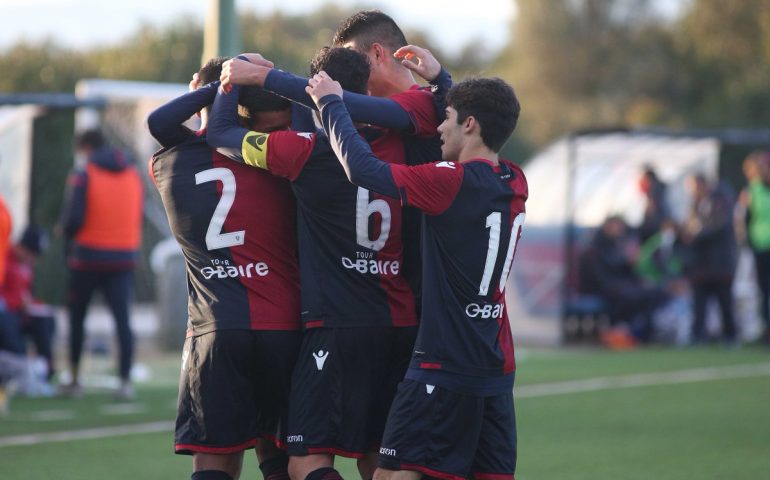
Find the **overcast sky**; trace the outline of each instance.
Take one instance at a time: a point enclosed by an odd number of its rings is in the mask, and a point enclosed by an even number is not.
[[[37,40],[48,37],[54,38],[66,46],[85,48],[120,40],[134,31],[143,22],[162,25],[183,14],[190,14],[202,24],[209,0],[126,0],[122,1],[92,0],[0,0],[0,48],[5,48],[22,38]],[[449,54],[473,39],[482,39],[490,50],[497,50],[508,41],[508,27],[514,13],[514,0],[473,0],[469,1],[431,0],[333,0],[335,4],[352,7],[379,8],[390,15],[403,27],[416,27],[423,30]],[[268,13],[278,9],[288,13],[302,13],[326,4],[327,0],[236,0],[236,9]]]

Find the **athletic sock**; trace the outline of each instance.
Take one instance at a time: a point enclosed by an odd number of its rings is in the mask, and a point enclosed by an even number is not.
[[[223,471],[215,470],[203,470],[194,472],[191,476],[191,480],[234,480],[230,475]]]
[[[315,470],[311,472],[306,476],[305,480],[343,480],[339,472],[332,467],[324,467]]]
[[[263,475],[264,480],[289,480],[288,465],[289,458],[283,452],[277,456],[261,463],[259,467]]]

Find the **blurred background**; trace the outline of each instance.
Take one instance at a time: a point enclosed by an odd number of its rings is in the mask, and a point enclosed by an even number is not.
[[[648,478],[623,468],[633,461],[621,455],[598,474],[586,465],[585,477],[553,459],[558,457],[575,464],[608,451],[620,441],[636,445],[625,450],[651,456],[734,426],[735,436],[745,441],[730,467],[693,469],[683,455],[661,464],[657,478],[762,478],[770,468],[770,427],[767,349],[762,346],[763,323],[751,241],[745,233],[747,204],[740,196],[749,183],[743,163],[753,152],[761,165],[770,163],[770,91],[770,0],[477,0],[465,2],[389,0],[373,1],[336,0],[142,1],[123,2],[34,0],[1,0],[0,5],[0,191],[12,215],[14,240],[30,222],[52,231],[59,215],[66,177],[74,164],[74,133],[93,127],[101,128],[110,142],[132,154],[144,178],[146,199],[141,264],[137,270],[132,323],[140,342],[136,379],[162,378],[163,393],[156,393],[151,379],[140,394],[164,415],[136,418],[164,433],[173,414],[173,384],[186,322],[184,266],[170,235],[162,205],[144,167],[158,146],[146,130],[146,114],[184,91],[203,60],[219,53],[259,52],[285,70],[306,75],[310,57],[330,40],[340,20],[360,9],[379,8],[403,27],[409,42],[429,48],[458,81],[471,76],[499,76],[513,85],[522,104],[521,121],[501,155],[525,167],[530,189],[526,223],[506,295],[520,363],[531,367],[532,377],[523,376],[523,385],[608,375],[632,375],[654,370],[705,368],[723,364],[760,365],[760,369],[737,377],[760,377],[738,398],[718,403],[723,385],[666,399],[652,392],[646,402],[693,405],[709,395],[709,409],[680,425],[681,410],[658,420],[673,438],[666,447],[653,431],[631,439],[657,411],[639,415],[639,396],[615,399],[640,418],[628,431],[594,430],[596,450],[571,451],[584,428],[612,409],[600,402],[581,411],[586,424],[572,425],[573,445],[554,445],[545,432],[564,434],[555,424],[547,426],[553,410],[544,405],[530,410],[530,439],[543,451],[528,460],[532,478],[605,478]],[[731,236],[722,265],[733,272],[730,281],[736,336],[725,337],[724,315],[713,301],[707,307],[703,332],[694,332],[693,269],[702,261],[692,243],[706,219],[698,218],[698,196],[686,185],[695,175],[705,178],[708,198],[724,200],[728,217],[720,219]],[[37,261],[34,296],[57,309],[57,343],[63,351],[68,329],[61,309],[66,279],[63,240],[52,235],[51,246]],[[56,413],[62,405],[23,404],[20,416],[0,420],[0,460],[3,454],[3,428],[8,436],[5,453],[26,444],[16,437],[65,426],[91,408],[86,405],[69,417]],[[113,351],[111,320],[102,304],[89,316],[87,348],[97,358],[90,365],[94,387],[113,363],[103,356]],[[746,414],[700,435],[695,427],[740,404]],[[680,249],[672,262],[667,243],[646,243],[666,238],[664,220],[673,224]],[[649,344],[624,360],[604,356],[608,350],[630,350]],[[49,412],[49,426],[28,426],[40,411]],[[607,251],[607,236],[619,257],[597,258]],[[703,456],[717,446],[705,444],[689,453]],[[591,266],[613,261],[614,271],[598,271]],[[601,285],[624,283],[629,287],[618,293]],[[566,399],[552,408],[565,412],[573,408]],[[149,445],[162,444],[164,437],[156,433]],[[521,397],[540,398],[539,389]],[[671,433],[692,432],[685,440]],[[611,410],[625,420],[626,410]],[[128,447],[116,442],[116,453]],[[696,345],[682,355],[682,346]]]

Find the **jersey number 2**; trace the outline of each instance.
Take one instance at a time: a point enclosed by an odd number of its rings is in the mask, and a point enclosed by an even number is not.
[[[195,175],[196,185],[212,181],[222,181],[222,187],[221,196],[215,210],[208,227],[205,239],[208,250],[220,249],[244,244],[245,240],[245,230],[227,233],[222,233],[222,229],[227,216],[234,202],[236,190],[236,186],[235,177],[229,169],[223,168],[214,168],[199,172]]]
[[[497,261],[500,243],[501,219],[501,212],[493,212],[486,217],[486,227],[490,229],[487,255],[483,274],[479,289],[479,295],[487,295],[494,269]],[[505,259],[503,271],[501,273],[499,284],[499,291],[503,292],[511,267],[514,253],[520,230],[525,220],[525,213],[519,213],[515,218],[512,226],[510,239]]]

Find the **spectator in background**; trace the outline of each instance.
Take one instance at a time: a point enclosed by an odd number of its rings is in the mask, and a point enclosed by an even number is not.
[[[613,326],[627,325],[638,340],[645,342],[651,339],[652,314],[668,297],[662,288],[646,286],[635,270],[636,254],[635,238],[630,237],[627,223],[620,216],[610,216],[603,223],[595,235],[589,247],[581,256],[579,265],[581,290],[585,293],[597,295],[607,303],[609,316]]]
[[[753,253],[755,261],[756,282],[760,293],[760,313],[764,323],[764,329],[762,339],[765,344],[770,346],[770,152],[764,151],[754,151],[746,158],[743,164],[743,170],[749,185],[740,193],[739,202],[745,214],[745,233],[744,238]],[[743,225],[737,225],[738,229]]]
[[[12,224],[11,217],[4,200],[0,195],[0,288],[4,282],[6,265],[6,259],[9,243]],[[6,312],[6,308],[4,302],[0,298],[0,346],[4,343],[7,335],[6,330],[11,331],[9,327],[10,320]],[[6,389],[6,379],[0,370],[0,415],[7,412],[8,399]]]
[[[687,177],[685,185],[692,198],[692,203],[689,215],[683,231],[683,237],[692,252],[687,272],[693,292],[694,308],[694,317],[692,338],[695,343],[701,343],[708,340],[705,321],[708,302],[713,298],[717,299],[721,312],[722,340],[730,345],[736,341],[736,331],[733,308],[732,286],[737,264],[737,249],[732,220],[732,214],[734,206],[734,196],[728,186],[723,184],[711,184],[701,173]]]
[[[639,241],[643,243],[649,238],[659,232],[662,224],[664,220],[670,217],[670,209],[667,200],[667,187],[658,177],[652,166],[646,165],[639,180],[639,187],[646,199],[642,222],[638,228]]]
[[[687,261],[689,249],[683,243],[679,226],[674,219],[668,218],[661,223],[660,231],[651,236],[640,247],[636,270],[646,283],[665,289],[669,296],[669,301],[654,313],[654,332],[656,340],[683,345],[689,341],[692,314],[691,297],[687,280],[684,273],[684,267]]]
[[[70,175],[59,226],[68,243],[67,261],[70,273],[67,295],[70,333],[69,356],[72,378],[71,384],[62,386],[62,394],[77,396],[82,392],[79,369],[84,339],[84,322],[88,306],[94,291],[102,290],[115,321],[119,344],[119,372],[121,383],[115,398],[126,399],[134,396],[130,375],[134,349],[133,338],[129,322],[129,306],[133,283],[133,273],[141,240],[142,204],[142,186],[138,172],[123,152],[108,146],[99,130],[89,130],[78,136],[76,146],[77,153],[86,163],[78,166]]]
[[[26,336],[30,337],[35,345],[37,355],[43,358],[46,363],[46,379],[50,380],[54,372],[52,347],[55,323],[51,309],[34,301],[32,294],[32,289],[34,277],[34,263],[38,256],[47,248],[48,238],[45,231],[34,225],[29,225],[24,231],[20,239],[8,252],[5,279],[4,283],[0,289],[0,297],[4,300],[9,315],[18,327],[17,343],[13,350],[21,355],[26,355]]]

